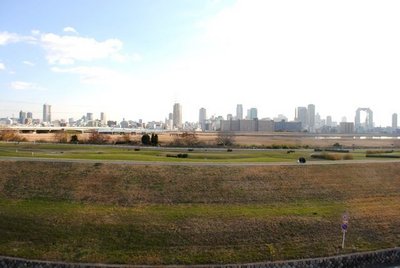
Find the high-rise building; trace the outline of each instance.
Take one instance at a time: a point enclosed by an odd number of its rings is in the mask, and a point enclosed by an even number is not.
[[[258,113],[257,108],[250,108],[249,110],[248,108],[247,115],[247,119],[251,120],[259,118],[258,117]]]
[[[19,123],[24,124],[25,124],[25,119],[26,121],[27,116],[26,112],[23,112],[22,109],[19,113]]]
[[[243,119],[243,105],[241,104],[237,104],[236,111],[236,119],[241,120]]]
[[[326,125],[330,127],[333,126],[332,117],[331,116],[327,116],[326,119]]]
[[[33,115],[32,112],[27,112],[27,119],[33,119]]]
[[[398,125],[398,117],[397,113],[394,113],[392,116],[392,127],[393,129],[397,129]]]
[[[355,125],[355,130],[358,132],[363,132],[372,130],[374,126],[373,117],[373,111],[369,108],[359,108],[356,110]],[[365,119],[365,121],[361,119],[361,113],[365,113],[366,114]]]
[[[179,103],[175,103],[173,107],[173,127],[179,129],[183,128],[182,127],[182,107]]]
[[[43,122],[46,123],[51,123],[51,105],[45,104],[43,106]]]
[[[93,113],[87,113],[86,117],[86,121],[88,122],[93,121]]]
[[[340,122],[339,129],[339,133],[344,134],[350,134],[354,133],[354,123],[352,122]]]
[[[233,115],[232,114],[228,114],[227,116],[227,120],[233,120]]]
[[[204,131],[205,129],[206,117],[207,119],[206,114],[206,110],[205,108],[201,108],[199,111],[199,120],[200,128]]]
[[[101,112],[100,115],[100,120],[102,125],[106,125],[107,124],[107,120],[106,115],[104,112]]]
[[[305,107],[297,107],[295,111],[295,121],[297,122],[301,122],[302,126],[302,129],[306,129],[307,127],[308,115],[307,108]]]
[[[307,120],[308,130],[311,132],[315,132],[315,105],[313,104],[309,104],[307,108]]]

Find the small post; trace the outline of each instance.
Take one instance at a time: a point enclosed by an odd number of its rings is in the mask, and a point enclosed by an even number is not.
[[[345,245],[345,238],[346,230],[343,230],[342,233],[343,233],[342,242],[342,249],[344,249]]]
[[[347,213],[344,213],[342,216],[342,222],[341,227],[343,235],[342,238],[342,249],[344,249],[345,245],[345,238],[346,232],[348,228],[349,216]]]

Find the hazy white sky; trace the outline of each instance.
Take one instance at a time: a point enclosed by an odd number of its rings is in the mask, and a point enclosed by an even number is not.
[[[35,0],[22,2],[3,0],[0,4],[0,117],[17,115],[20,110],[33,111],[34,117],[41,118],[42,103],[52,103],[54,118],[78,118],[87,112],[107,112],[108,118],[116,120],[126,119],[163,120],[171,111],[175,100],[183,105],[183,121],[197,121],[199,108],[206,107],[208,116],[235,113],[236,104],[241,103],[245,109],[257,107],[260,118],[284,114],[293,120],[295,107],[313,103],[323,118],[331,114],[336,122],[343,116],[353,122],[357,107],[370,107],[374,112],[376,125],[389,126],[392,113],[399,113],[400,59],[400,1],[269,1],[263,0],[213,1],[163,0],[137,1],[65,1]]]

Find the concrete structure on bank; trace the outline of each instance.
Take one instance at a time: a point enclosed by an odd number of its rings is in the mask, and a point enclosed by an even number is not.
[[[279,132],[301,132],[302,128],[302,126],[301,122],[288,122],[283,120],[279,122],[274,122],[274,131]]]
[[[344,134],[350,134],[354,133],[354,123],[350,122],[341,122],[339,126],[339,133]]]
[[[274,121],[253,119],[253,120],[221,120],[220,131],[237,132],[241,131],[244,132],[258,132],[256,131],[270,132],[274,131]]]
[[[173,265],[173,267],[204,268],[276,268],[326,268],[349,267],[353,268],[370,267],[380,267],[400,265],[400,248],[392,248],[394,249],[378,250],[380,251],[358,253],[343,255],[310,259],[304,259],[283,261],[254,263],[236,264],[219,264],[215,265],[211,264],[203,265]],[[122,268],[145,267],[150,268],[163,267],[159,265],[123,265],[84,263],[72,263],[31,260],[19,258],[0,256],[0,267],[8,268],[21,267],[44,268],[74,268],[78,267],[83,268]]]

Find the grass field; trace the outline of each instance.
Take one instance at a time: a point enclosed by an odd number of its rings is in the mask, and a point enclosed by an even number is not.
[[[298,149],[288,153],[289,150],[244,150],[234,149],[230,152],[225,149],[218,149],[220,150],[202,148],[190,149],[183,149],[161,148],[148,148],[144,147],[137,151],[138,147],[128,146],[106,146],[84,145],[59,144],[7,143],[0,143],[0,157],[24,157],[47,158],[72,159],[112,160],[150,161],[169,162],[295,162],[300,156],[304,157],[309,161],[314,159],[310,156],[316,152],[310,149]],[[355,150],[348,153],[339,153],[350,155],[352,159],[365,159],[366,150]],[[183,159],[174,157],[166,157],[169,155],[176,155],[186,153],[188,157]]]
[[[351,216],[344,253],[400,246],[400,166],[396,163],[386,163],[308,166],[221,167],[215,166],[135,166],[114,164],[15,162],[0,162],[0,255],[64,261],[145,264],[181,264],[238,263],[334,255],[339,253],[338,247],[341,243],[341,216],[346,210]]]

